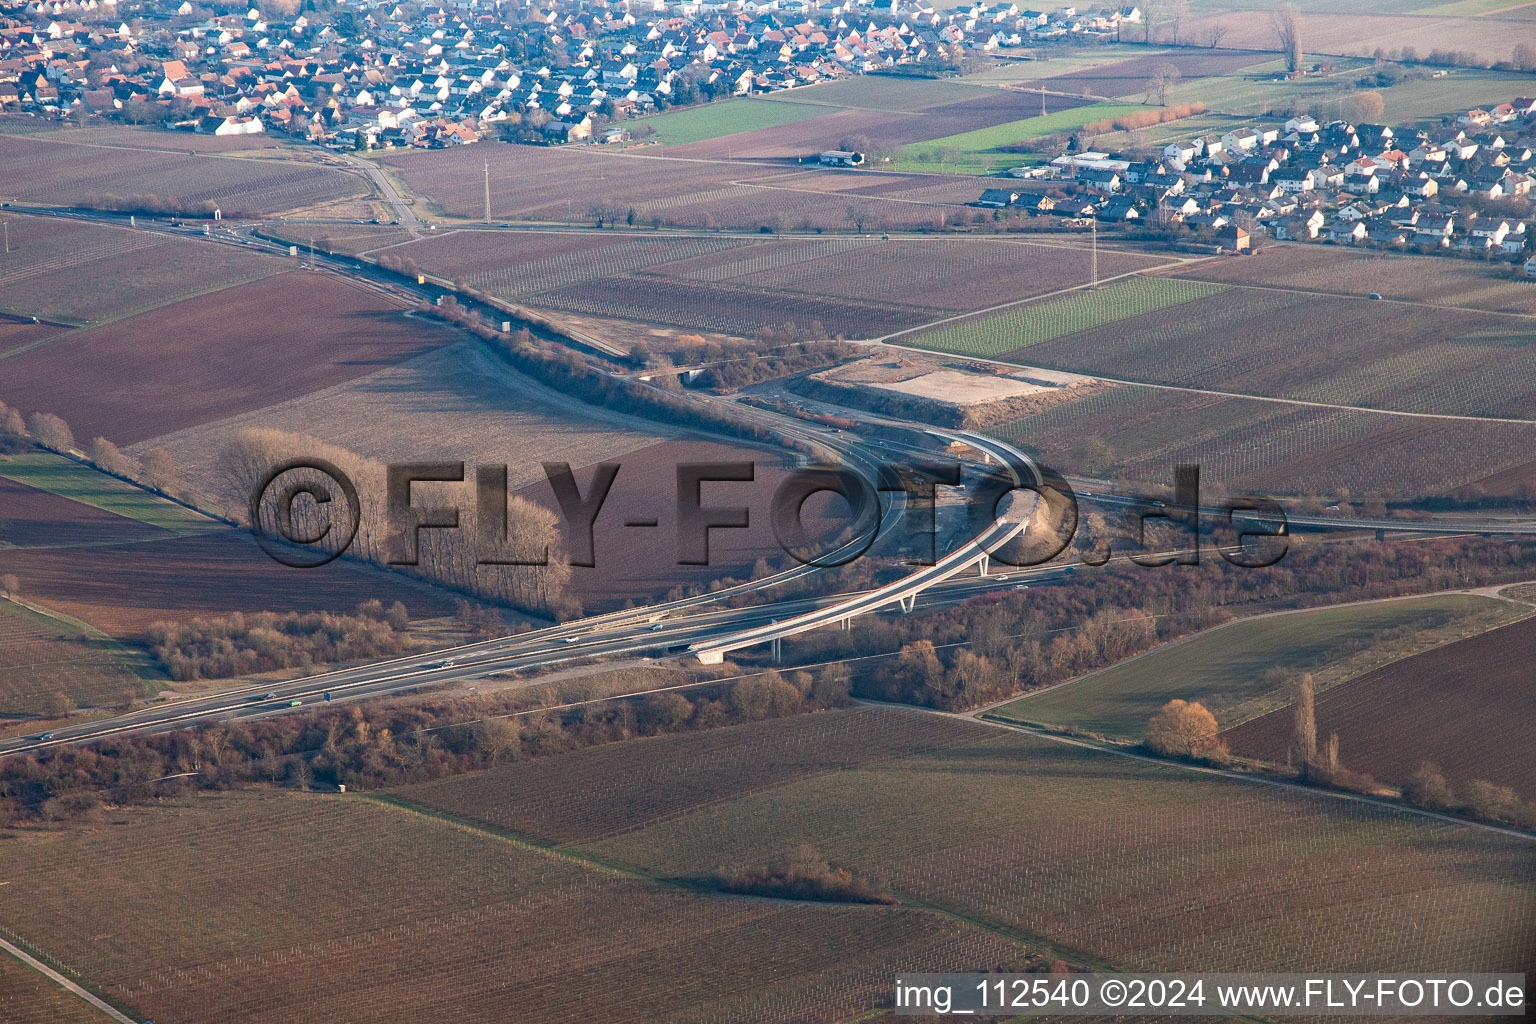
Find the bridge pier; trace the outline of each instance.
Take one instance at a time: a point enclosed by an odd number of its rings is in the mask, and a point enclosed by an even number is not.
[[[980,577],[988,577],[990,568],[990,560],[988,555],[983,554],[978,561],[978,573]]]
[[[772,640],[772,659],[775,664],[781,663],[782,657],[782,638],[777,637]]]
[[[916,594],[898,598],[899,606],[904,613],[911,613],[915,605]]]

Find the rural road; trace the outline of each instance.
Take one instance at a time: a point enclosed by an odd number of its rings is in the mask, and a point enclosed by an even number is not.
[[[393,208],[401,225],[414,235],[420,224],[411,205],[399,192],[393,183],[375,163],[364,159],[348,155],[344,157],[349,163],[365,172],[379,191],[385,202]]]
[[[140,1023],[126,1016],[85,989],[36,959],[20,948],[0,937],[0,950],[11,955],[93,1006],[109,1018],[122,1024],[138,1024]]]

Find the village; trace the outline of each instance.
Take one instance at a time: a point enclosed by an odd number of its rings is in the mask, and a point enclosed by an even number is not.
[[[100,115],[227,135],[273,132],[349,148],[408,146],[435,148],[475,142],[496,129],[516,141],[622,140],[628,118],[716,98],[770,93],[900,67],[950,75],[971,54],[1053,38],[1112,38],[1124,23],[1140,22],[1140,9],[1025,11],[1012,3],[978,4],[940,11],[923,0],[718,0],[582,0],[572,3],[469,2],[466,6],[346,3],[300,14],[297,0],[265,0],[243,13],[214,16],[190,1],[39,0],[23,5],[0,5],[0,112],[21,111],[56,117]]]
[[[1230,251],[1248,250],[1261,238],[1455,254],[1524,262],[1525,273],[1536,277],[1536,260],[1529,260],[1529,199],[1536,176],[1536,98],[1520,98],[1485,109],[1471,109],[1430,129],[1337,121],[1321,124],[1311,116],[1297,115],[1277,124],[1255,124],[1169,143],[1158,153],[1067,152],[1041,164],[1010,169],[1007,177],[1040,185],[1013,184],[986,189],[974,206],[1045,216],[1081,218],[1173,232],[1191,232]]]

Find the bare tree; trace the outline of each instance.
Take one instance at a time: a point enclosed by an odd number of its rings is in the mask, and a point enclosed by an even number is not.
[[[1151,42],[1156,23],[1161,15],[1165,0],[1147,0],[1142,4],[1144,33],[1144,42]]]
[[[164,447],[157,447],[149,452],[143,462],[143,472],[147,483],[155,489],[168,494],[176,485],[176,472],[171,454]]]
[[[26,431],[25,423],[21,414],[18,410],[11,408],[2,408],[0,412],[0,440],[18,440],[24,438]]]
[[[17,598],[20,594],[20,583],[16,574],[12,573],[7,573],[0,576],[0,593],[9,598]]]
[[[116,445],[102,437],[96,437],[90,442],[88,453],[91,462],[104,472],[119,476],[127,475],[128,462]]]
[[[1474,779],[1465,786],[1465,801],[1468,808],[1478,817],[1489,820],[1502,821],[1512,820],[1519,810],[1520,800],[1516,791],[1510,787],[1496,785],[1485,780]]]
[[[555,514],[519,496],[507,495],[504,519],[495,507],[477,508],[463,518],[460,531],[423,531],[413,572],[445,585],[493,601],[544,613],[561,607],[571,568],[559,551],[560,531]],[[400,535],[387,515],[385,466],[344,449],[306,436],[268,429],[243,430],[227,448],[221,461],[221,496],[233,510],[245,510],[255,487],[272,467],[292,457],[321,458],[333,464],[354,482],[359,494],[360,522],[348,551],[352,556],[385,563],[404,553],[395,547]],[[334,500],[323,505],[306,499],[292,504],[292,536],[320,537],[327,526],[340,526],[348,502]],[[334,482],[324,475],[297,470],[283,478],[286,483],[313,482],[323,493],[334,492]],[[269,502],[259,509],[263,528],[270,536],[290,533],[278,530],[279,507]],[[528,564],[548,552],[549,564],[544,566]],[[331,537],[351,536],[349,530],[331,529]],[[482,529],[480,518],[483,512],[491,515]]]
[[[1224,23],[1218,22],[1210,27],[1208,34],[1208,46],[1213,49],[1220,47],[1223,41],[1229,32],[1229,27]]]
[[[1305,674],[1297,681],[1294,705],[1293,754],[1304,772],[1315,763],[1317,756],[1317,745],[1314,694],[1314,681],[1311,674]]]
[[[1167,0],[1167,15],[1172,27],[1172,41],[1175,45],[1179,44],[1183,22],[1189,14],[1188,0]]]
[[[51,719],[67,717],[76,707],[76,702],[67,694],[61,691],[55,691],[45,696],[43,704],[43,715]]]
[[[1145,102],[1155,95],[1159,104],[1166,107],[1168,90],[1181,79],[1181,73],[1177,66],[1167,61],[1156,66],[1147,84],[1147,94]]]
[[[74,448],[74,437],[66,421],[56,415],[49,413],[36,413],[27,419],[27,430],[39,444],[56,451],[68,451]]]
[[[1363,123],[1373,123],[1381,120],[1385,111],[1385,104],[1382,95],[1375,91],[1363,91],[1354,94],[1347,99],[1344,104],[1349,120],[1356,124]]]
[[[1270,12],[1270,22],[1289,73],[1296,74],[1302,70],[1302,55],[1300,35],[1299,14],[1294,4],[1288,3]]]

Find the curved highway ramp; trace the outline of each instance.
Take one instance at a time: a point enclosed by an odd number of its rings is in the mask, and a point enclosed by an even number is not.
[[[832,605],[777,622],[693,644],[687,649],[704,664],[720,664],[730,652],[802,633],[825,626],[846,623],[853,618],[899,603],[904,611],[910,611],[918,595],[926,589],[951,578],[973,566],[978,566],[982,576],[987,574],[993,553],[1026,531],[1038,503],[1037,495],[1029,494],[1016,498],[1011,515],[998,519],[982,533],[939,561],[899,580]]]

